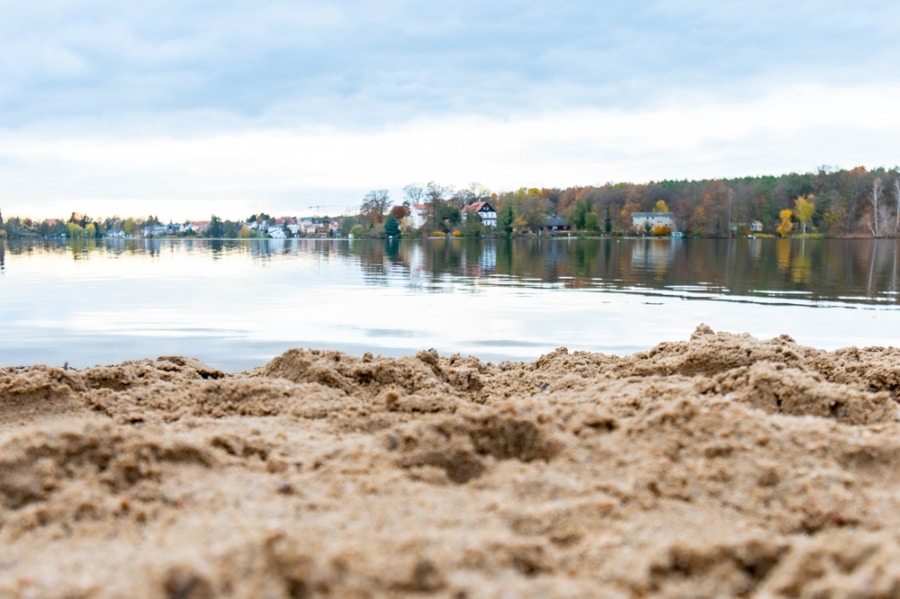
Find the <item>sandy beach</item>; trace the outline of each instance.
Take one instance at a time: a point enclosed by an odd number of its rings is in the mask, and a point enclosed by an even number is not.
[[[787,336],[759,339],[698,326],[690,340],[664,342],[649,351],[625,357],[558,350],[532,362],[489,363],[428,349],[401,359],[296,348],[251,371],[224,373],[187,357],[163,357],[84,369],[39,365],[0,368],[0,597],[134,598],[469,597],[898,597],[900,587],[900,348],[848,348],[830,352],[799,345]]]

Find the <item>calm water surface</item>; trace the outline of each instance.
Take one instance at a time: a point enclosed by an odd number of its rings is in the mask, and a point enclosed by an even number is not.
[[[444,354],[471,354],[486,360],[531,360],[557,347],[625,354],[646,350],[661,341],[687,339],[699,323],[765,338],[787,332],[800,343],[826,349],[855,345],[900,345],[900,298],[898,288],[900,242],[893,240],[654,240],[602,239],[362,241],[334,240],[166,240],[107,240],[89,244],[0,242],[0,365],[43,363],[80,367],[162,355],[189,355],[229,371],[259,366],[290,347],[313,347],[401,356],[432,347]]]

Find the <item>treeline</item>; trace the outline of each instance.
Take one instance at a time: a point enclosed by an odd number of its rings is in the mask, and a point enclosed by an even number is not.
[[[511,202],[520,222],[530,219],[529,226],[537,222],[539,200],[543,200],[544,211],[563,216],[574,229],[601,231],[605,229],[624,231],[631,230],[631,213],[654,211],[661,200],[672,214],[677,230],[701,237],[725,237],[740,231],[758,220],[766,232],[775,233],[787,215],[796,226],[800,222],[793,213],[800,197],[814,206],[805,224],[808,231],[834,235],[850,235],[895,236],[900,228],[900,170],[879,168],[871,170],[861,167],[840,170],[822,166],[812,173],[695,181],[671,180],[641,184],[623,183],[561,189],[521,189],[513,193],[499,194],[496,199],[498,213],[503,211],[506,203]]]
[[[727,237],[752,230],[785,235],[799,227],[805,232],[839,236],[864,235],[878,237],[900,235],[900,169],[858,167],[847,170],[821,166],[811,173],[704,180],[667,180],[642,184],[622,183],[566,188],[524,188],[495,194],[477,183],[461,190],[431,182],[424,186],[408,185],[401,200],[395,203],[386,190],[375,190],[364,197],[359,214],[341,217],[341,234],[347,235],[355,225],[371,234],[388,234],[412,232],[411,209],[415,205],[428,207],[416,229],[416,233],[443,232],[477,236],[487,232],[477,219],[461,218],[466,205],[487,200],[497,212],[496,233],[533,232],[548,228],[548,223],[562,224],[576,231],[608,233],[632,231],[632,213],[658,211],[661,205],[671,213],[676,230],[695,237]],[[5,224],[0,214],[0,236],[39,236],[100,237],[113,230],[140,236],[143,226],[159,224],[157,217],[93,219],[73,212],[70,218],[33,222],[27,218],[10,218]],[[213,218],[203,236],[226,238],[239,236],[244,223]]]
[[[68,219],[46,219],[42,221],[37,221],[27,217],[13,216],[4,221],[0,213],[0,229],[8,238],[21,237],[66,237],[74,239],[86,239],[102,237],[112,231],[121,231],[128,235],[140,235],[143,227],[149,225],[160,224],[159,218],[151,215],[144,219],[130,217],[124,218],[116,217],[94,218],[84,214],[73,212]]]
[[[465,206],[487,200],[497,212],[496,234],[532,232],[565,226],[577,231],[607,233],[645,233],[632,230],[632,213],[665,210],[670,212],[676,229],[690,236],[718,238],[753,232],[786,235],[798,231],[836,236],[897,236],[900,231],[900,169],[858,167],[847,170],[821,166],[811,173],[702,180],[666,180],[642,184],[622,183],[566,188],[520,188],[514,191],[493,193],[478,183],[460,190],[432,182],[425,185],[407,185],[401,201],[407,212],[416,205],[424,207],[420,224],[414,227],[407,220],[405,233],[457,232],[469,236],[486,232],[475,220],[462,218]],[[384,226],[395,227],[392,216],[386,213],[394,202],[386,190],[374,190],[364,197],[359,214],[349,218],[372,234],[380,235]]]
[[[264,213],[254,214],[246,220],[235,221],[224,219],[214,215],[199,228],[192,227],[190,222],[177,226],[177,232],[172,228],[174,224],[164,225],[157,216],[151,215],[145,218],[117,217],[94,218],[80,213],[72,213],[68,219],[48,219],[37,221],[27,217],[10,217],[5,221],[0,213],[0,237],[13,238],[34,237],[47,238],[60,237],[77,240],[95,239],[118,234],[141,237],[147,227],[162,226],[167,227],[166,235],[183,237],[235,238],[258,236],[258,233],[247,228],[249,222],[266,222],[276,220]],[[328,217],[315,217],[312,222],[330,221]]]

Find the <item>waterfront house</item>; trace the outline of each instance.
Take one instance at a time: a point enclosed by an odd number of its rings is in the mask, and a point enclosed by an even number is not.
[[[547,231],[553,232],[558,231],[568,231],[572,228],[567,221],[563,217],[553,214],[545,218],[542,228]]]
[[[409,216],[412,228],[417,229],[421,228],[425,223],[430,214],[430,208],[428,204],[416,204],[411,206],[410,207],[410,216]]]
[[[195,221],[190,224],[190,230],[196,234],[201,235],[208,230],[210,223],[209,221]]]
[[[160,224],[154,225],[148,225],[143,227],[143,237],[154,237],[163,236],[167,235],[167,227]]]
[[[642,231],[648,228],[661,227],[667,227],[671,230],[676,230],[672,213],[668,212],[636,212],[631,214],[632,220],[632,228],[637,230]]]
[[[477,214],[481,219],[482,224],[487,227],[496,227],[497,219],[497,211],[486,201],[481,201],[479,202],[475,202],[466,206],[462,210],[462,218],[464,223],[469,214]]]

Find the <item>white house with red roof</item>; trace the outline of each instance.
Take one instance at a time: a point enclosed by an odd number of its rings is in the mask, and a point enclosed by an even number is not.
[[[430,207],[426,204],[417,204],[410,206],[410,213],[409,217],[412,228],[417,229],[421,228],[425,224],[426,220],[430,214]]]
[[[190,225],[190,229],[196,234],[200,235],[204,233],[208,230],[211,221],[193,221]]]
[[[469,214],[477,214],[481,219],[482,224],[487,227],[496,227],[497,221],[497,211],[486,201],[479,201],[465,206],[462,210],[462,217],[464,221]]]

